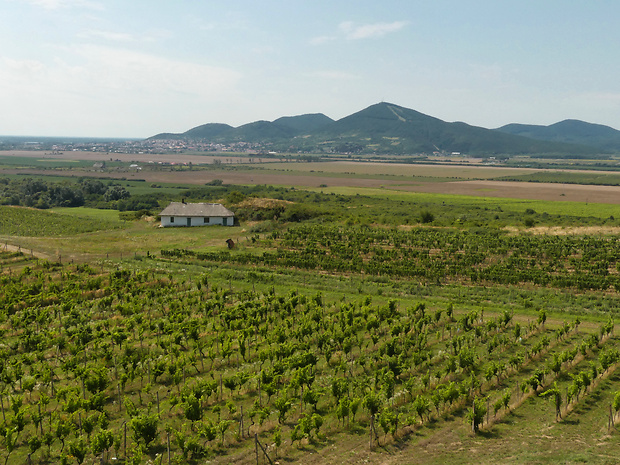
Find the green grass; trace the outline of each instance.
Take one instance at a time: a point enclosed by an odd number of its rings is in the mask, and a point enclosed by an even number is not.
[[[406,192],[383,189],[352,187],[328,187],[324,188],[306,188],[310,191],[329,193],[351,196],[358,195],[372,197],[378,197],[389,200],[433,204],[439,207],[445,204],[455,207],[479,207],[494,210],[500,208],[505,211],[511,211],[522,213],[528,209],[532,209],[539,213],[545,212],[551,215],[563,215],[575,217],[591,217],[605,219],[611,216],[619,216],[620,209],[619,205],[594,203],[536,200],[505,198],[496,198],[443,194]]]
[[[93,165],[92,161],[73,160],[63,159],[45,159],[43,154],[39,158],[31,157],[24,157],[6,156],[0,155],[0,169],[15,169],[20,168],[43,169],[89,168]]]
[[[0,235],[5,236],[49,237],[72,236],[90,232],[121,228],[123,225],[119,220],[85,217],[73,214],[59,213],[22,207],[0,206]]]

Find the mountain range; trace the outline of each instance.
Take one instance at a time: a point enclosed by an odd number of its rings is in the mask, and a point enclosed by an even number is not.
[[[381,102],[338,120],[334,120],[321,113],[282,117],[272,121],[258,121],[236,127],[225,124],[211,123],[195,127],[183,133],[160,133],[148,139],[200,140],[218,144],[233,144],[242,142],[268,150],[291,152],[326,153],[389,154],[456,153],[479,156],[542,154],[570,157],[586,157],[620,152],[620,132],[610,127],[573,120],[568,120],[549,126],[510,124],[497,129],[488,129],[459,122],[447,122],[411,109],[385,102]]]

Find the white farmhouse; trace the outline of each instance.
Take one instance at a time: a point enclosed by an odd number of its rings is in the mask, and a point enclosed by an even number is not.
[[[162,227],[178,227],[201,226],[213,225],[234,226],[234,213],[229,210],[220,204],[206,203],[197,203],[171,202],[160,214]]]

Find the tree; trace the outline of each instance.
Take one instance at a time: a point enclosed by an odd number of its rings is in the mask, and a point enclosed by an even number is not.
[[[555,407],[555,416],[556,422],[560,418],[561,420],[561,411],[560,411],[562,403],[561,391],[558,387],[557,382],[554,382],[554,386],[541,394],[542,397],[552,397],[554,401]]]
[[[201,420],[202,416],[202,410],[200,401],[193,392],[188,396],[187,396],[182,404],[182,408],[185,416],[189,421],[195,422]]]
[[[346,419],[349,415],[350,411],[350,400],[348,397],[344,397],[339,400],[336,410],[337,417],[342,420],[343,425],[344,427],[345,421],[345,417]]]
[[[147,415],[149,414],[143,414],[135,417],[130,421],[130,427],[133,433],[133,436],[136,442],[145,446],[148,447],[150,443],[154,441],[157,436],[159,418],[157,414]]]
[[[376,438],[377,436],[374,426],[374,422],[376,415],[379,411],[381,407],[381,400],[379,396],[374,392],[367,393],[362,402],[363,406],[369,411],[370,415],[370,442],[371,448],[373,443],[373,432]]]
[[[5,445],[7,452],[6,460],[5,461],[5,465],[7,464],[11,453],[15,450],[19,433],[16,428],[7,428],[4,435],[5,441]]]
[[[425,224],[433,222],[435,218],[433,213],[427,210],[424,210],[420,212],[420,221]]]
[[[282,394],[281,396],[275,399],[273,404],[275,409],[278,411],[278,420],[281,425],[284,421],[286,416],[292,405],[291,401],[287,399],[285,394]]]
[[[78,464],[82,464],[88,451],[87,445],[82,436],[80,436],[77,441],[69,444],[69,450],[70,454],[76,458]]]
[[[486,404],[486,398],[480,398],[476,397],[473,403],[472,408],[468,409],[466,417],[468,422],[472,424],[472,428],[475,434],[479,431],[480,426],[483,422],[487,411]]]
[[[93,437],[91,443],[91,448],[94,455],[98,456],[103,454],[114,445],[114,435],[111,431],[103,429],[97,432]]]
[[[110,201],[115,201],[129,198],[132,195],[124,187],[120,186],[110,186],[105,193],[104,196],[105,201],[109,202]]]
[[[430,400],[425,396],[421,395],[416,397],[416,398],[412,405],[412,409],[420,418],[421,423],[425,422],[424,421],[424,415],[428,415],[430,412]]]

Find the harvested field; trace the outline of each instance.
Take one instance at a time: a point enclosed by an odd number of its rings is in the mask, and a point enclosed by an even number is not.
[[[361,175],[380,175],[448,178],[461,179],[485,179],[503,176],[514,176],[533,173],[541,170],[526,168],[511,168],[477,165],[473,163],[461,162],[460,164],[450,163],[444,165],[430,164],[413,164],[374,162],[370,163],[342,161],[332,162],[298,163],[272,163],[266,169],[273,170],[277,169],[286,170],[292,170],[300,172],[356,174]]]
[[[567,184],[494,181],[458,181],[460,182],[427,183],[411,186],[400,185],[397,189],[415,192],[437,193],[502,198],[514,198],[536,200],[543,200],[600,203],[615,204],[620,204],[620,187],[614,186],[602,186]]]
[[[151,183],[169,183],[202,185],[219,178],[226,184],[273,185],[307,187],[339,187],[381,188],[416,192],[450,194],[483,197],[580,202],[588,203],[620,204],[620,186],[605,186],[547,183],[536,183],[480,180],[445,182],[406,182],[401,180],[391,183],[379,179],[349,178],[297,175],[254,172],[222,171],[144,171],[136,173],[101,173],[78,170],[52,172],[58,176],[84,176],[133,180],[144,180]],[[49,175],[51,171],[45,170],[22,169],[18,170],[3,170],[6,174],[18,174]]]

